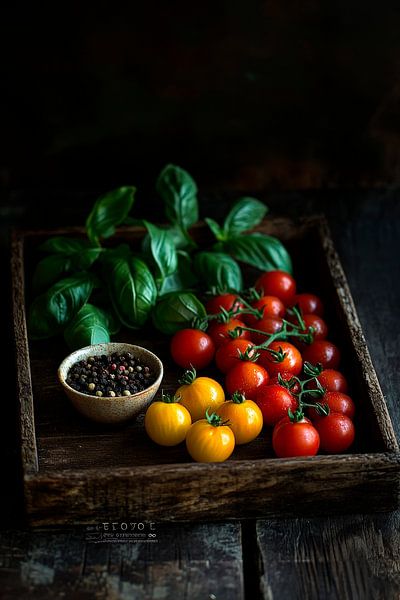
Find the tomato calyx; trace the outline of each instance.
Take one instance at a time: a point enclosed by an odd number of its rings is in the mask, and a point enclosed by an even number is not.
[[[214,427],[217,427],[227,425],[229,422],[229,420],[223,421],[221,417],[218,414],[214,413],[209,414],[209,408],[206,409],[205,416],[208,423]]]
[[[271,356],[274,360],[271,361],[275,363],[279,363],[283,362],[287,355],[287,353],[283,351],[281,347],[280,346],[278,350],[274,350],[267,347],[265,349]]]
[[[167,404],[174,403],[179,403],[181,398],[180,395],[177,395],[166,393],[165,394],[163,390],[162,393],[160,401],[161,401]]]
[[[209,323],[208,324],[208,319],[207,317],[199,318],[201,317],[197,317],[193,319],[191,323],[191,327],[192,329],[196,329],[204,332],[207,330]]]
[[[190,385],[194,382],[197,377],[197,373],[195,368],[192,365],[191,369],[187,369],[184,373],[180,379],[178,379],[178,383],[181,385]]]
[[[285,388],[292,393],[294,389],[298,386],[299,382],[298,378],[294,376],[289,379],[284,379],[281,375],[281,373],[278,373],[278,384]]]
[[[245,362],[256,362],[260,356],[260,353],[254,351],[254,347],[249,347],[243,352],[239,350],[238,355],[239,360],[241,360]]]
[[[323,368],[320,362],[315,365],[313,365],[309,362],[305,361],[303,366],[303,370],[305,375],[309,375],[311,378],[315,378],[319,376],[322,372]]]
[[[239,391],[235,391],[232,395],[231,397],[231,401],[236,404],[243,404],[246,400],[246,398],[244,394]]]
[[[300,407],[293,412],[289,407],[288,412],[288,416],[291,423],[297,423],[301,422],[305,419],[305,415],[301,407]]]

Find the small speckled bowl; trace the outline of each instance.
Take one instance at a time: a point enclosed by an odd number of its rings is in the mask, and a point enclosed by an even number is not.
[[[58,370],[58,378],[64,390],[76,409],[91,420],[103,423],[119,423],[133,418],[145,411],[154,397],[160,385],[163,375],[163,364],[155,354],[140,346],[123,343],[105,343],[84,347],[72,353],[64,359]],[[104,397],[91,396],[77,391],[70,387],[66,382],[68,372],[75,363],[90,357],[104,354],[109,355],[113,353],[123,354],[129,351],[133,356],[138,358],[145,366],[149,366],[156,376],[154,383],[144,390],[128,396]]]

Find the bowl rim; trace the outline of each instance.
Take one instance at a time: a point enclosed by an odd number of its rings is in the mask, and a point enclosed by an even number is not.
[[[119,401],[121,400],[126,401],[134,399],[141,396],[145,393],[148,393],[155,386],[159,387],[163,376],[163,364],[160,358],[153,352],[142,346],[137,345],[124,342],[107,342],[83,347],[72,352],[63,359],[58,368],[57,375],[60,383],[65,388],[82,399],[86,400],[89,398],[94,399],[100,402],[106,400]],[[71,363],[74,364],[79,360],[78,356],[83,352],[93,348],[95,345],[99,349],[103,347],[106,349],[112,346],[127,346],[133,349],[139,349],[152,356],[155,360],[159,368],[159,374],[156,380],[151,385],[140,391],[129,395],[119,396],[98,396],[84,393],[74,389],[67,383],[65,378],[62,374],[62,369],[64,364],[76,355],[77,360]]]

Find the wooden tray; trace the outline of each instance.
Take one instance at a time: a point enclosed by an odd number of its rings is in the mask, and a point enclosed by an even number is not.
[[[27,338],[24,301],[30,299],[26,285],[38,256],[37,245],[50,235],[84,235],[80,228],[46,231],[15,231],[12,243],[13,300],[23,476],[27,516],[32,524],[66,524],[118,520],[188,521],[392,510],[398,506],[400,462],[399,449],[384,399],[372,364],[346,279],[324,218],[316,217],[295,223],[285,219],[269,220],[256,229],[279,237],[287,246],[293,257],[296,277],[302,290],[313,291],[323,297],[331,338],[342,350],[342,370],[346,374],[358,411],[356,422],[357,434],[356,444],[350,454],[296,459],[273,459],[269,431],[249,445],[238,447],[230,459],[222,464],[191,463],[183,444],[171,449],[158,447],[147,438],[143,428],[143,417],[130,424],[113,427],[93,424],[75,412],[57,382],[56,373],[57,367],[68,351],[62,339],[30,343]],[[118,340],[141,344],[156,352],[164,362],[166,374],[162,386],[166,390],[175,390],[178,372],[168,356],[168,340],[149,327],[140,332],[123,331]],[[118,240],[138,244],[143,232],[139,227],[119,230]],[[206,228],[198,226],[194,233],[200,239],[207,240]]]

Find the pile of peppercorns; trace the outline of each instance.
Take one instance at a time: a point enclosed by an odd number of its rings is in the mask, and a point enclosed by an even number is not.
[[[148,388],[155,380],[155,375],[148,366],[143,365],[139,358],[135,358],[131,353],[120,354],[114,353],[110,355],[91,356],[74,364],[69,370],[66,381],[69,386],[82,393],[94,396],[103,397],[129,396]]]

